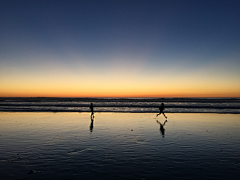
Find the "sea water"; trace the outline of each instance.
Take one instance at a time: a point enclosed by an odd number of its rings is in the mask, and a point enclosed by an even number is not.
[[[90,110],[89,106],[92,102],[94,107],[94,112],[113,112],[150,113],[154,113],[159,112],[159,107],[163,102],[165,106],[165,112],[170,113],[219,113],[240,114],[240,98],[0,98],[0,111],[5,112],[89,112]]]

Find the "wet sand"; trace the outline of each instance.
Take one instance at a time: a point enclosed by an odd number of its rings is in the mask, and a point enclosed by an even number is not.
[[[1,179],[118,179],[155,179],[159,178],[166,179],[238,179],[240,174],[240,114],[167,114],[168,120],[161,130],[160,125],[156,120],[163,124],[166,119],[161,115],[156,118],[156,114],[150,113],[94,113],[94,119],[91,120],[90,113],[14,113],[0,112],[0,175]]]

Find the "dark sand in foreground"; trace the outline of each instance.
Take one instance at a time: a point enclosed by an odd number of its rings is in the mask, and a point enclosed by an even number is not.
[[[165,118],[161,115],[156,118],[156,114],[150,113],[95,113],[94,121],[91,121],[90,113],[12,113],[0,112],[0,175],[1,179],[118,179],[155,179],[159,178],[166,179],[238,179],[240,175],[240,114],[167,114],[168,120],[165,124],[163,132],[160,127],[156,120],[164,124]]]

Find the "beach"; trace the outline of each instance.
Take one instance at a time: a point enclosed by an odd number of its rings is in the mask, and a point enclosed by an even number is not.
[[[113,179],[155,179],[159,178],[168,179],[237,179],[240,175],[239,171],[240,167],[240,158],[239,154],[240,150],[240,114],[189,113],[166,113],[167,121],[161,131],[160,125],[157,121],[162,124],[166,121],[163,115],[156,117],[156,113],[94,113],[94,118],[91,119],[90,113],[62,112],[58,113],[44,112],[0,112],[0,175],[1,179]]]
[[[0,180],[133,180],[177,179],[190,180],[240,180],[240,27],[240,0],[218,1],[140,0],[57,0],[21,0],[0,0],[0,149]]]

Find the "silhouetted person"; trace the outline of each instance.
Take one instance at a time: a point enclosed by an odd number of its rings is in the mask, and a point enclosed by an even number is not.
[[[163,137],[164,137],[165,131],[164,126],[167,121],[166,119],[165,121],[162,125],[158,120],[156,122],[160,124],[160,131]]]
[[[164,104],[163,102],[159,108],[160,111],[159,114],[155,115],[157,116],[161,114],[162,113],[166,119],[167,119],[167,118],[164,113],[163,111],[164,109]]]
[[[93,104],[92,102],[90,106],[91,113],[91,117],[92,119],[92,115],[94,118],[93,114],[94,116],[93,108]]]
[[[91,122],[89,128],[90,128],[90,132],[94,131],[93,130],[93,128],[94,116],[91,116]]]

